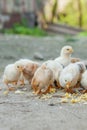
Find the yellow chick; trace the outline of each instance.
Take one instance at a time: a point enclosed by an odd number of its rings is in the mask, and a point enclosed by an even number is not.
[[[61,49],[60,56],[54,60],[56,61],[65,67],[66,66],[71,63],[71,55],[73,52],[73,48],[70,46],[65,46]]]
[[[63,66],[61,64],[54,60],[49,60],[43,63],[43,65],[44,65],[48,68],[53,72],[53,77],[54,83],[57,83],[55,84],[57,88],[59,84],[59,77],[60,73],[63,69]]]
[[[24,80],[26,79],[26,75],[23,75],[26,73],[23,73],[23,69],[24,71],[26,67],[30,65],[28,64],[32,64],[34,62],[32,60],[28,59],[21,59],[15,62],[15,66],[17,67],[20,72],[21,70],[21,80],[20,78],[21,84],[24,84]]]
[[[25,78],[25,79],[29,81],[30,84],[35,72],[40,66],[40,64],[36,62],[31,62],[29,63],[28,64],[24,66],[23,71],[22,71]]]
[[[15,84],[17,84],[21,74],[21,70],[20,72],[19,69],[14,65],[16,64],[10,64],[6,66],[4,72],[3,77],[3,81],[9,88],[9,84],[17,85]]]
[[[31,60],[27,59],[21,59],[15,62],[15,65],[21,72],[26,64],[27,66],[27,64],[33,62]]]
[[[39,67],[35,73],[31,83],[33,89],[36,93],[37,94],[45,94],[49,92],[50,90],[50,86],[52,85],[53,81],[53,71],[52,73],[51,69],[47,68],[45,65],[41,65],[43,66]]]
[[[87,70],[85,70],[85,71],[82,75],[81,79],[81,83],[82,87],[84,87],[87,91]]]
[[[82,73],[84,72],[86,68],[85,67],[84,63],[82,62],[78,62],[76,63],[72,63],[68,65],[68,66],[63,69],[60,75],[59,80],[60,85],[65,88],[66,86],[67,88],[74,87],[76,85],[81,78]]]

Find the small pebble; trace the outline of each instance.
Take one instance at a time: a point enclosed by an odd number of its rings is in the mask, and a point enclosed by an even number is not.
[[[44,57],[41,53],[37,52],[35,53],[34,54],[34,58],[40,60],[44,60]]]
[[[14,94],[23,94],[25,92],[18,90],[14,92],[16,93]]]
[[[51,106],[55,106],[55,104],[53,103],[51,103],[47,105]]]

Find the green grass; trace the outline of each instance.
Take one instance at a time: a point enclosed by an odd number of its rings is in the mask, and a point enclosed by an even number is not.
[[[16,24],[12,27],[14,28],[8,29],[4,29],[3,32],[5,34],[16,34],[25,35],[38,36],[46,36],[47,34],[45,31],[36,27],[34,28],[29,28],[25,26],[18,24]]]
[[[87,31],[83,32],[81,32],[77,35],[80,36],[87,36]]]

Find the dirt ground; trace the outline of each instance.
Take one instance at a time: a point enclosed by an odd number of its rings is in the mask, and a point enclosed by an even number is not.
[[[12,63],[21,58],[29,58],[35,61],[34,57],[35,53],[39,53],[44,57],[43,61],[38,60],[36,61],[40,62],[44,62],[44,61],[49,59],[53,59],[59,56],[60,50],[64,45],[70,45],[74,48],[74,52],[73,56],[81,58],[86,60],[87,56],[87,38],[85,37],[79,38],[81,37],[71,37],[55,36],[39,38],[35,37],[23,36],[14,36],[0,35],[0,74],[1,78],[0,83],[1,83],[0,87],[3,89],[0,92],[0,130],[87,130],[87,102],[83,103],[78,103],[74,104],[70,103],[62,103],[60,102],[60,98],[58,96],[54,96],[51,98],[44,100],[37,96],[35,96],[29,88],[29,85],[27,85],[27,91],[22,91],[22,93],[9,92],[8,95],[4,94],[7,88],[6,87],[2,82],[2,77],[4,68],[7,64]],[[59,95],[64,94],[59,91],[55,95],[61,94]]]

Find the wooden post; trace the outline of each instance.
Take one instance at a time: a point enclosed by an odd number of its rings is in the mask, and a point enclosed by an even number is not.
[[[82,11],[81,0],[77,0],[78,4],[78,9],[79,13],[78,22],[79,26],[82,27]]]
[[[33,1],[33,10],[35,14],[36,12],[36,4],[35,0],[31,0]]]
[[[23,13],[26,12],[25,4],[25,0],[22,0],[22,4],[21,2],[22,7],[22,11]]]
[[[7,12],[7,8],[6,4],[7,4],[6,0],[3,0],[3,13],[6,13]]]
[[[55,0],[54,5],[53,3],[52,15],[51,23],[53,23],[54,18],[56,14],[57,8],[58,0]]]

